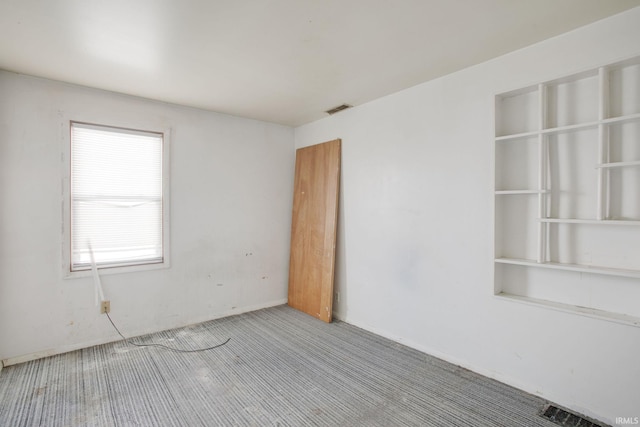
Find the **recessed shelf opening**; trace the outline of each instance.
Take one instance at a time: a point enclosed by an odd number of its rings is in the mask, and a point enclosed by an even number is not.
[[[640,308],[626,302],[640,298],[640,232],[640,57],[624,61],[496,96],[495,181],[495,293],[597,310],[640,318]]]

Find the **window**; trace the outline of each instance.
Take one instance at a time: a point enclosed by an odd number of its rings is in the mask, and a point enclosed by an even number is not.
[[[102,268],[164,263],[165,259],[165,246],[166,226],[164,205],[166,190],[164,164],[166,166],[164,132],[147,132],[75,122],[71,122],[70,181],[70,271],[90,270],[93,262]]]

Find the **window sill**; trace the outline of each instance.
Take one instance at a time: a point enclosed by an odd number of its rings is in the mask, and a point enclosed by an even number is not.
[[[163,261],[165,262],[123,266],[118,267],[98,268],[98,271],[101,276],[106,275],[132,273],[146,271],[166,269],[170,268],[170,265],[167,259]],[[69,271],[68,266],[63,272],[63,279],[74,279],[90,277],[92,276],[92,270]]]

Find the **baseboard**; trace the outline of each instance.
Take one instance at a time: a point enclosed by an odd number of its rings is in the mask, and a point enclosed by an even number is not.
[[[103,338],[87,342],[57,347],[23,355],[8,358],[0,360],[0,373],[3,366],[9,366],[65,353],[121,340],[120,336],[116,335],[115,336]],[[272,301],[265,303],[231,309],[213,316],[204,316],[189,321],[189,323],[184,325],[180,325],[170,328],[174,329],[202,323],[213,320],[271,307],[288,303],[286,298]],[[153,333],[162,332],[157,330],[144,330],[131,333],[127,338],[133,338]]]

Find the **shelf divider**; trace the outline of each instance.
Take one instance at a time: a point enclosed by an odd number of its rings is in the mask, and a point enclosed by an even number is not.
[[[541,133],[538,136],[538,215],[541,219],[546,216],[546,202],[547,178],[547,158],[546,154],[547,148],[547,136]],[[546,127],[547,121],[547,86],[544,84],[539,84],[538,88],[539,100],[539,128],[541,131]],[[538,222],[538,251],[537,260],[539,264],[546,260],[546,235],[547,225],[543,222]]]
[[[609,162],[609,133],[608,126],[603,124],[603,120],[608,117],[609,93],[609,78],[608,70],[603,66],[598,69],[598,86],[599,91],[598,102],[598,117],[599,121],[598,128],[598,160],[599,164],[604,164]],[[599,221],[608,216],[608,208],[609,190],[608,186],[609,180],[609,171],[598,167],[596,216]]]

